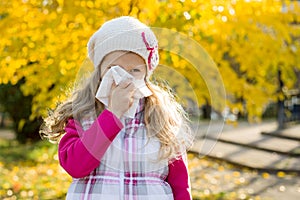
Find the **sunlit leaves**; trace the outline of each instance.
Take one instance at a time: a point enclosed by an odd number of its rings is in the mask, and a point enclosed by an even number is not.
[[[64,199],[67,189],[70,185],[71,179],[63,169],[58,165],[57,154],[57,147],[45,141],[38,143],[34,146],[30,146],[30,144],[25,145],[21,145],[14,141],[6,141],[0,140],[1,145],[0,164],[1,177],[0,182],[0,198],[12,200],[13,199]],[[3,144],[9,144],[6,146]]]
[[[295,70],[299,69],[299,56],[296,56],[300,49],[299,38],[299,26],[292,25],[293,21],[298,22],[300,5],[295,2],[284,1],[214,1],[210,2],[206,1],[166,1],[163,6],[177,11],[171,13],[165,12],[160,15],[157,24],[182,32],[196,39],[209,53],[217,64],[222,75],[226,89],[228,98],[228,104],[232,109],[236,109],[243,113],[247,113],[249,121],[258,120],[263,113],[267,104],[277,99],[278,93],[278,70],[282,71],[282,78],[286,88],[294,88],[296,80]],[[172,59],[174,66],[181,61]],[[195,74],[184,74],[191,79]],[[183,14],[188,11],[189,19]],[[202,103],[199,97],[199,103]],[[287,8],[283,11],[284,6]],[[187,65],[184,69],[188,69]]]
[[[293,88],[296,81],[295,71],[299,70],[300,56],[299,26],[300,16],[299,4],[295,1],[222,1],[187,0],[183,1],[161,1],[151,0],[133,1],[129,0],[103,1],[80,0],[70,1],[55,0],[49,1],[34,0],[12,1],[5,0],[0,2],[0,28],[1,32],[0,45],[0,83],[16,83],[23,77],[27,78],[22,90],[25,95],[34,95],[32,111],[32,120],[35,116],[44,115],[47,108],[53,108],[58,97],[64,99],[65,97],[64,90],[70,86],[75,77],[80,66],[86,57],[86,44],[90,36],[106,20],[123,15],[129,15],[137,17],[142,21],[154,27],[163,27],[178,31],[194,39],[204,47],[217,65],[222,76],[228,97],[228,105],[233,109],[237,109],[244,113],[248,113],[249,119],[255,119],[263,113],[265,106],[279,96],[277,75],[279,68],[282,72],[282,78],[286,88]],[[187,78],[197,97],[196,101],[200,105],[210,98],[210,94],[201,78],[195,78],[192,64],[182,60],[179,55],[170,55],[166,52],[161,52],[161,61],[170,65],[177,71]],[[177,86],[179,95],[189,97],[194,94],[188,92],[184,93],[184,89]],[[172,80],[172,88],[181,83]],[[170,79],[177,79],[171,75]]]
[[[213,45],[210,39],[205,40],[205,37],[200,41],[207,49],[217,63],[224,78],[224,82],[229,98],[229,104],[231,108],[237,108],[242,112],[247,111],[250,120],[254,120],[263,113],[265,105],[276,98],[278,87],[277,73],[280,68],[283,72],[283,80],[287,88],[293,88],[296,80],[294,68],[299,68],[299,62],[296,55],[289,50],[291,47],[299,52],[299,41],[290,39],[296,35],[299,35],[299,26],[292,26],[288,16],[292,15],[297,18],[300,15],[295,13],[295,10],[299,10],[299,5],[296,3],[286,4],[294,8],[282,13],[282,2],[278,1],[265,1],[259,2],[251,1],[247,2],[241,1],[217,1],[211,4],[212,11],[202,10],[202,25],[203,29],[199,25],[199,30],[203,30],[204,33],[212,36]],[[206,12],[209,13],[210,19],[206,18],[203,21]],[[239,106],[240,103],[245,104],[244,108]]]

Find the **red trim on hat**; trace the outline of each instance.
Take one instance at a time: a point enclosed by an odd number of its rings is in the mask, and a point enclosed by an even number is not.
[[[150,47],[150,46],[146,39],[145,32],[143,32],[141,33],[143,40],[144,44],[145,43],[147,50],[151,51],[150,52],[148,58],[148,64],[149,70],[152,70],[151,59],[153,55],[154,52],[155,54],[155,47]]]

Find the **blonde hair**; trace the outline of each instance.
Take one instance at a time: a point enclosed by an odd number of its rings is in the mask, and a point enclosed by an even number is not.
[[[160,151],[160,159],[177,158],[191,145],[192,139],[188,118],[186,113],[180,104],[176,101],[174,96],[170,91],[160,86],[152,84],[147,81],[147,85],[153,94],[145,99],[145,115],[144,113],[145,123],[149,137],[156,136],[159,140],[161,144]],[[104,105],[95,98],[95,95],[101,81],[101,69],[99,65],[91,75],[89,79],[87,79],[84,85],[77,88],[73,93],[70,99],[60,104],[54,111],[50,112],[48,117],[44,119],[44,123],[41,127],[40,133],[42,138],[45,138],[52,142],[59,142],[60,138],[65,134],[64,128],[68,120],[72,118],[77,119],[82,119],[91,113],[92,109],[96,111],[94,116],[98,116],[104,109]]]

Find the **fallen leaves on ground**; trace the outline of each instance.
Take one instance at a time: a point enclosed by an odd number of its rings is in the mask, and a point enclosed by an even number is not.
[[[0,199],[6,200],[25,199],[64,199],[68,188],[71,182],[71,178],[59,165],[57,153],[57,146],[44,141],[34,144],[29,144],[21,145],[14,141],[0,140]],[[270,181],[275,177],[283,179],[291,176],[283,172],[271,175],[266,172],[261,173],[243,168],[238,168],[227,163],[189,153],[188,157],[193,199],[210,200],[230,200],[235,199],[262,200],[262,198],[255,194],[256,190],[252,188],[251,184],[253,180],[265,180]],[[286,187],[280,184],[277,191],[285,191]]]
[[[261,194],[271,189],[280,192],[285,192],[288,184],[298,175],[294,174],[289,174],[281,171],[271,174],[267,172],[260,172],[246,168],[236,166],[223,161],[218,160],[201,156],[201,155],[189,153],[188,155],[189,167],[192,189],[194,200],[200,199],[203,200],[233,200],[231,199],[239,200],[269,200],[273,198],[264,195],[262,198]],[[299,188],[297,192],[300,192]]]

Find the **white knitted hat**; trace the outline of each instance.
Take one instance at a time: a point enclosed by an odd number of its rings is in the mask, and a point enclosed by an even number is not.
[[[135,18],[127,16],[116,18],[106,22],[93,34],[88,43],[88,56],[92,61],[95,68],[99,66],[105,56],[110,53],[114,51],[120,50],[133,52],[139,55],[144,59],[147,66],[147,76],[150,76],[155,68],[157,67],[159,61],[158,50],[158,45],[157,40],[154,34],[149,27],[139,21]]]

